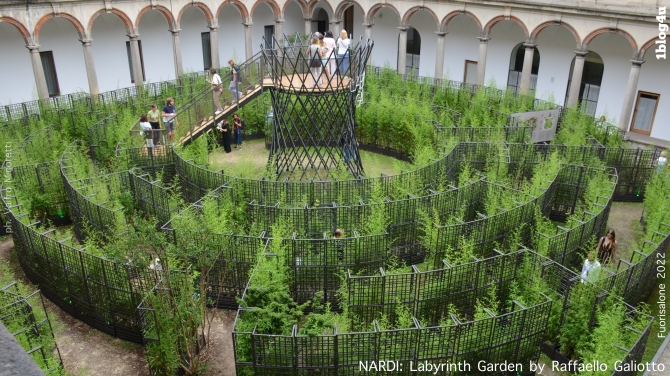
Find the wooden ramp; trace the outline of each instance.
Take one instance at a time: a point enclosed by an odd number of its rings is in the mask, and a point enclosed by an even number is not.
[[[238,105],[241,107],[255,98],[262,93],[263,89],[262,85],[256,85],[253,89],[249,89],[244,95],[240,96],[239,101],[223,108],[223,112],[217,115],[212,115],[203,119],[198,123],[194,124],[194,128],[193,131],[186,134],[176,143],[176,146],[185,146],[191,143],[191,142],[215,127],[217,123],[228,117],[231,117],[238,109]]]
[[[313,83],[311,77],[307,77],[307,87],[302,86],[302,83],[305,78],[305,74],[296,74],[289,76],[282,76],[281,80],[274,80],[270,78],[265,78],[261,85],[257,85],[240,97],[238,102],[223,108],[223,113],[206,117],[194,125],[193,131],[188,133],[182,137],[176,143],[177,146],[186,146],[196,139],[210,130],[216,127],[217,122],[221,121],[225,118],[230,117],[240,107],[249,102],[262,93],[265,88],[273,87],[285,90],[289,90],[301,93],[325,93],[344,90],[348,90],[351,81],[349,77],[335,77],[331,79],[329,84],[325,74],[321,76],[322,84],[315,87],[310,87]]]

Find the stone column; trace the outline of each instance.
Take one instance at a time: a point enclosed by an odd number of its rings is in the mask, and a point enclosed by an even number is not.
[[[339,35],[339,31],[341,30],[340,25],[342,22],[342,20],[332,20],[330,23],[330,25],[329,30],[334,33],[333,34],[335,38],[333,39],[337,39],[337,35]]]
[[[133,69],[133,77],[135,86],[143,86],[143,75],[139,49],[139,45],[138,40],[139,34],[130,34],[126,36],[128,36],[130,40],[131,60],[132,65]]]
[[[282,19],[279,19],[275,20],[275,38],[280,45],[275,46],[275,48],[279,49],[283,46],[281,44],[284,38],[283,31],[283,24],[284,20]]]
[[[436,59],[435,72],[434,79],[442,79],[443,77],[444,56],[445,42],[445,35],[448,33],[439,31],[437,33],[436,31],[437,37]]]
[[[221,66],[220,63],[219,51],[218,40],[218,31],[217,33],[218,26],[209,26],[210,32],[210,42],[211,64],[211,68],[219,70]]]
[[[245,28],[244,30],[245,38],[245,53],[246,57],[245,60],[249,60],[253,56],[252,49],[252,36],[251,29],[252,23],[248,22],[243,24]]]
[[[39,53],[39,45],[29,45],[25,47],[28,48],[30,52],[31,61],[38,95],[40,99],[45,99],[49,98],[49,93],[44,72],[40,54]]]
[[[305,24],[305,34],[311,35],[311,26],[312,18],[304,18]]]
[[[175,78],[181,78],[183,72],[182,59],[179,34],[180,29],[174,29],[169,31],[172,33],[173,56],[174,60]]]
[[[81,41],[83,47],[84,57],[90,94],[93,96],[99,94],[99,89],[96,71],[93,57],[91,47],[91,39],[83,39],[79,41]]]
[[[520,83],[519,88],[519,93],[523,95],[527,95],[529,91],[532,69],[532,64],[534,56],[535,45],[533,44],[524,43],[525,51],[524,60],[522,70]]]
[[[485,79],[486,63],[487,55],[488,41],[491,39],[487,37],[478,37],[480,42],[479,49],[479,55],[477,65],[477,85],[485,85]]]
[[[638,83],[641,66],[645,61],[639,60],[631,60],[632,64],[625,93],[624,101],[622,107],[621,114],[619,118],[619,128],[624,131],[628,131],[630,121],[637,90]]]
[[[579,100],[579,95],[583,71],[585,56],[587,53],[587,51],[575,51],[575,55],[576,53],[572,74],[569,94],[567,102],[565,105],[567,107],[573,107],[577,105]]]
[[[373,24],[363,24],[364,28],[364,41],[362,42],[366,43],[367,41],[372,39],[372,28]],[[371,51],[367,62],[367,65],[372,65],[372,61],[373,51]]]
[[[398,63],[397,69],[398,73],[402,75],[406,73],[406,53],[407,37],[407,33],[408,27],[397,27],[400,31],[400,35],[398,45]]]

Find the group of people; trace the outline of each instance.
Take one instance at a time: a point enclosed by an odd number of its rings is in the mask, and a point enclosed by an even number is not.
[[[230,133],[233,132],[233,140],[235,145],[234,150],[242,150],[242,131],[245,125],[243,120],[239,116],[236,112],[233,115],[233,120],[232,131],[228,118],[223,119],[223,121],[217,124],[217,128],[221,133],[222,139],[221,143],[226,153],[230,153],[232,151],[231,146]]]
[[[307,56],[309,56],[309,64],[312,77],[313,86],[323,86],[321,77],[325,70],[326,79],[329,81],[337,77],[338,73],[345,75],[349,68],[349,49],[351,41],[348,37],[346,30],[342,30],[338,39],[335,40],[331,31],[326,31],[325,35],[318,32],[314,34],[311,40],[311,44],[306,51]],[[334,51],[337,47],[337,57],[336,59]]]
[[[221,78],[216,69],[210,69],[211,77],[205,79],[211,86],[213,94],[213,101],[216,108],[215,115],[217,115],[224,111],[220,101],[220,97],[223,91],[223,83]],[[238,86],[242,81],[240,70],[240,68],[232,58],[228,62],[231,68],[230,79],[228,90],[233,94],[233,102],[239,101],[240,93],[238,90]]]
[[[140,126],[146,138],[146,145],[151,148],[161,144],[161,127],[160,122],[161,116],[166,130],[166,142],[170,144],[174,142],[174,136],[176,117],[176,110],[173,98],[168,98],[161,112],[158,111],[156,104],[152,104],[149,112],[140,116]]]

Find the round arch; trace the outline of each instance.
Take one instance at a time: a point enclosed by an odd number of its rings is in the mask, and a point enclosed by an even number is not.
[[[255,9],[256,9],[258,5],[262,4],[266,4],[271,8],[273,15],[275,18],[282,14],[281,8],[278,5],[274,0],[257,0],[252,7],[250,11],[250,15],[253,17]]]
[[[388,8],[394,11],[398,18],[399,23],[402,19],[402,17],[397,9],[392,5],[384,3],[378,3],[374,5],[370,8],[370,9],[365,17],[366,23],[369,24],[373,24],[373,21],[376,14],[383,8]]]
[[[429,8],[419,6],[415,6],[411,8],[405,13],[405,14],[402,19],[401,24],[404,28],[409,26],[409,21],[413,15],[420,11],[424,11],[431,15],[435,21],[437,27],[439,28],[440,22],[439,18],[436,15],[433,11]]]
[[[199,8],[203,13],[207,21],[208,26],[212,26],[213,15],[210,9],[204,4],[199,2],[197,3],[190,3],[184,6],[180,11],[178,15],[177,22],[181,24],[181,19],[184,13],[188,8],[195,7]]]
[[[611,33],[618,34],[624,36],[630,43],[634,53],[637,54],[639,50],[637,44],[632,36],[627,32],[623,30],[618,29],[614,30],[604,27],[605,28],[600,28],[593,31],[588,34],[584,39],[583,43],[584,49],[588,49],[589,44],[598,36],[602,34]]]
[[[92,30],[93,24],[96,18],[102,14],[110,13],[114,14],[120,18],[123,23],[127,33],[132,34],[134,33],[135,29],[131,20],[124,12],[118,9],[114,8],[109,11],[109,13],[106,9],[102,9],[93,14],[89,20],[87,30],[89,32]]]
[[[136,29],[139,30],[139,26],[142,16],[147,12],[151,10],[156,10],[163,14],[170,27],[173,28],[175,27],[175,20],[170,10],[163,6],[157,6],[153,9],[150,5],[141,10],[137,17],[135,24]]]
[[[358,6],[358,7],[364,15],[365,14],[365,10],[364,9],[358,2],[352,0],[349,0],[339,3],[334,12],[334,18],[340,20],[342,19],[344,11],[350,7],[351,6]]]
[[[303,0],[289,0],[284,3],[284,5],[282,9],[282,14],[286,14],[286,10],[289,4],[293,2],[297,3],[300,7],[303,13],[303,16],[310,13],[308,12],[309,8],[309,7],[308,3]]]
[[[480,20],[472,13],[468,11],[453,11],[444,17],[440,24],[440,31],[445,32],[447,31],[448,25],[455,17],[462,15],[469,17],[475,22],[480,32],[482,29],[482,25]]]
[[[654,37],[642,45],[639,52],[638,51],[637,57],[642,60],[649,49],[657,43],[655,43],[658,39],[658,37]]]
[[[79,20],[70,14],[61,12],[58,17],[68,20],[75,28],[78,34],[80,39],[86,39],[85,31],[83,26]],[[55,13],[51,13],[43,16],[37,23],[35,27],[34,36],[36,44],[39,37],[40,31],[45,22],[53,18],[57,18]]]
[[[333,15],[334,11],[331,5],[327,1],[323,0],[312,0],[308,2],[308,10],[307,8],[308,13],[307,14],[311,16],[313,15],[314,10],[317,5],[322,5],[323,8],[328,12],[329,12],[329,16]]]
[[[529,40],[531,44],[535,44],[539,35],[541,31],[551,26],[558,26],[566,28],[573,36],[578,47],[581,42],[581,39],[578,34],[576,30],[570,24],[563,22],[551,21],[547,21],[537,26],[530,34]]]
[[[31,37],[29,32],[27,28],[19,21],[13,18],[5,16],[1,16],[3,17],[0,17],[0,22],[5,22],[12,25],[17,28],[19,32],[23,38],[26,44],[26,45],[30,45],[31,43],[30,37],[31,39]]]
[[[526,41],[529,37],[528,29],[524,23],[518,18],[514,16],[507,17],[502,15],[493,18],[485,25],[483,29],[483,33],[485,37],[489,37],[492,28],[498,23],[505,20],[509,20],[514,22],[518,24],[522,28]]]

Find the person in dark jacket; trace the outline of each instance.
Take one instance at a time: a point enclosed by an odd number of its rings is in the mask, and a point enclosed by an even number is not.
[[[222,133],[221,138],[222,136],[222,145],[227,154],[231,152],[230,132],[231,134],[230,125],[227,118],[217,125],[217,129]]]

